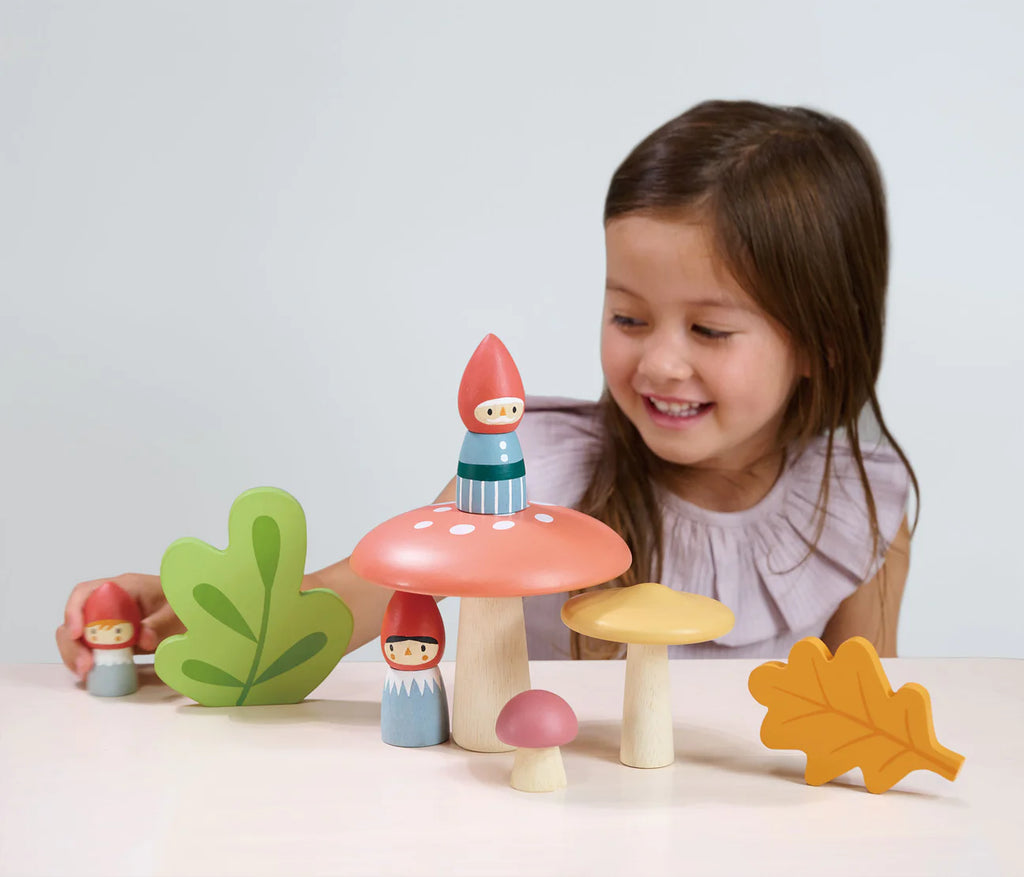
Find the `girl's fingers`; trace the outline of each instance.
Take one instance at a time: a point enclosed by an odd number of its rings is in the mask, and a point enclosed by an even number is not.
[[[56,630],[56,641],[63,661],[70,670],[83,680],[93,666],[93,660],[91,650],[81,643],[79,639],[70,636],[66,625],[63,625]]]
[[[117,577],[100,579],[79,583],[73,589],[65,606],[64,623],[57,629],[56,636],[58,647],[64,663],[83,680],[94,664],[92,652],[81,640],[84,630],[83,614],[85,601],[103,582],[112,581],[122,587],[136,600],[144,617],[140,628],[137,646],[140,652],[153,652],[161,641],[172,634],[184,632],[184,628],[165,599],[157,576],[127,573]]]
[[[151,614],[143,619],[138,644],[140,650],[150,652],[155,650],[158,644],[169,636],[184,632],[185,628],[169,604],[165,603]]]
[[[77,640],[81,638],[83,631],[83,607],[89,595],[107,579],[99,579],[77,584],[73,589],[66,604],[64,616],[64,627],[68,637],[72,640]]]
[[[75,660],[74,671],[81,680],[85,680],[94,665],[94,660],[91,650],[84,647],[80,647],[80,651]]]

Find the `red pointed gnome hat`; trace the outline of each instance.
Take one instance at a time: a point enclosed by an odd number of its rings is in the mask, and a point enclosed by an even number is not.
[[[514,398],[521,401],[525,399],[525,392],[520,374],[511,355],[503,343],[494,334],[488,334],[478,346],[466,366],[459,389],[458,405],[461,418],[469,431],[477,433],[494,434],[512,432],[518,424],[485,424],[477,420],[473,413],[478,405],[493,399]]]
[[[104,624],[129,623],[133,625],[133,636],[127,641],[115,644],[89,644],[92,649],[106,649],[125,648],[136,644],[140,633],[141,621],[140,611],[136,602],[125,590],[112,581],[107,581],[94,590],[87,599],[83,608],[83,625],[88,626],[99,623]]]
[[[436,666],[441,659],[445,646],[445,631],[443,621],[434,598],[428,595],[405,592],[396,592],[389,602],[383,618],[380,640],[382,652],[389,665],[399,670],[426,669]],[[437,641],[439,647],[436,657],[430,661],[414,668],[391,661],[386,650],[386,640],[392,636],[400,636],[404,638],[429,637]]]

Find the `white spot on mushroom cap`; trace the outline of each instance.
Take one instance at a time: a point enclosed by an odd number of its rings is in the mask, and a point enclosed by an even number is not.
[[[459,524],[450,528],[449,532],[454,535],[465,535],[475,531],[475,526],[470,524]]]
[[[515,522],[508,520],[504,520],[496,522],[491,526],[496,530],[504,530],[509,529],[515,526]]]
[[[550,515],[543,513],[539,513],[534,516],[536,520],[540,522],[547,523],[553,522],[554,518]]]
[[[440,506],[433,509],[434,514],[435,513],[448,512],[453,510],[453,507],[449,505]]]
[[[433,522],[428,520],[423,521],[419,521],[414,525],[414,529],[423,529],[432,526]]]

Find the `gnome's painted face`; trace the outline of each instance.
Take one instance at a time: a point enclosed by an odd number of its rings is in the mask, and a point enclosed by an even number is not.
[[[433,666],[437,657],[440,648],[436,639],[429,637],[415,637],[403,638],[399,635],[394,635],[387,638],[385,645],[385,657],[392,666],[411,669],[419,667]]]
[[[104,620],[88,625],[85,630],[84,637],[87,643],[92,646],[125,646],[134,641],[135,627],[130,621]]]
[[[519,422],[523,415],[524,403],[521,398],[513,397],[502,397],[488,400],[476,406],[474,413],[476,420],[487,426],[510,426]]]
[[[383,618],[380,641],[383,655],[392,668],[405,671],[431,668],[437,665],[443,654],[445,642],[444,625],[435,601],[431,596],[396,591],[389,602]]]

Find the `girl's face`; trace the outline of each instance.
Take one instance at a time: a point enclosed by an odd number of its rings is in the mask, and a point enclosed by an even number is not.
[[[786,333],[752,301],[713,254],[710,231],[703,224],[632,214],[610,220],[606,228],[607,276],[601,346],[603,371],[611,395],[655,455],[671,463],[723,471],[741,471],[777,451],[777,437],[785,409],[804,368]]]

